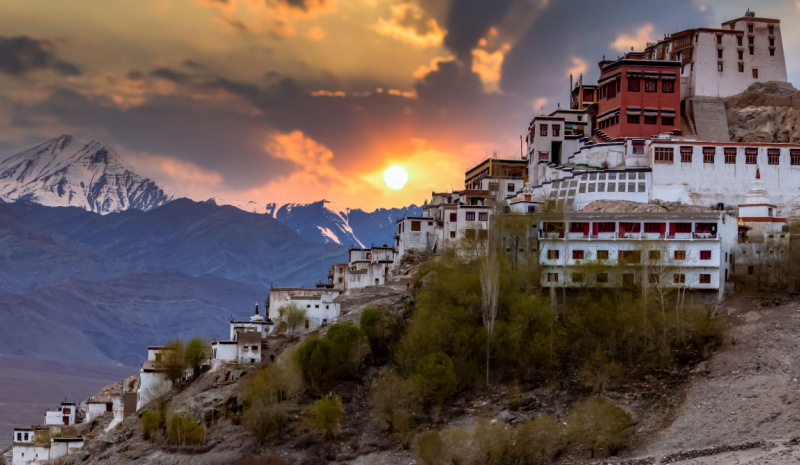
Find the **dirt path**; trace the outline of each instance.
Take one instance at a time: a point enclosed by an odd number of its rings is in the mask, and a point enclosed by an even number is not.
[[[779,306],[762,306],[759,301],[737,296],[723,304],[723,311],[727,313],[732,323],[729,334],[720,350],[709,360],[697,366],[688,382],[683,402],[674,413],[672,423],[648,440],[634,452],[635,456],[661,458],[677,452],[748,443],[765,440],[768,444],[764,446],[671,462],[676,463],[730,464],[735,463],[797,463],[800,458],[800,445],[791,439],[800,436],[800,361],[797,357],[800,340],[800,300],[784,298]]]

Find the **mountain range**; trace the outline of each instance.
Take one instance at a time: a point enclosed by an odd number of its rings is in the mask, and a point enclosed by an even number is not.
[[[66,135],[22,149],[0,163],[0,317],[0,353],[84,363],[137,365],[144,359],[146,346],[162,344],[173,338],[225,335],[230,317],[245,318],[252,313],[253,302],[264,302],[271,286],[311,286],[327,277],[328,266],[346,260],[348,245],[391,244],[396,217],[419,214],[419,207],[370,211],[340,208],[325,200],[308,204],[259,204],[253,201],[232,207],[214,199],[202,202],[172,196],[169,190],[136,173],[118,153],[98,142],[82,143]]]

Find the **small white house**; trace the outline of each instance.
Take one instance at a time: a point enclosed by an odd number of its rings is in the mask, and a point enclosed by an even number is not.
[[[63,425],[67,426],[75,424],[76,406],[75,402],[62,402],[58,410],[52,411],[47,411],[45,414],[45,425]]]
[[[36,432],[33,429],[15,428],[14,431],[12,450],[12,460],[11,465],[43,465],[59,459],[75,451],[84,446],[84,440],[82,437],[72,438],[50,438],[48,442],[36,442],[35,437]],[[39,434],[49,435],[49,431],[43,430]]]
[[[137,410],[152,400],[168,392],[172,387],[172,380],[168,379],[164,372],[163,365],[174,349],[160,346],[148,347],[148,358],[142,365],[140,372],[140,382],[138,393]]]
[[[340,295],[340,290],[335,288],[271,288],[269,302],[269,319],[279,319],[281,309],[292,302],[307,311],[305,328],[310,329],[319,325],[335,321],[340,316],[340,304],[334,300]]]

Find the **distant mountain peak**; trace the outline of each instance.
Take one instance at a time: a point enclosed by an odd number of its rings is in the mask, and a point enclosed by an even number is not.
[[[102,214],[117,212],[129,209],[150,210],[171,201],[173,197],[153,181],[137,174],[127,162],[110,147],[96,141],[82,142],[65,133],[58,137],[26,148],[0,162],[0,200],[13,201],[21,199],[48,206],[74,206]]]

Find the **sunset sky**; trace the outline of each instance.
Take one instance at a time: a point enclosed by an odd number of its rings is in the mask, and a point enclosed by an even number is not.
[[[180,195],[202,200],[212,197],[270,202],[308,202],[326,198],[347,207],[371,209],[421,203],[432,191],[463,187],[463,172],[495,151],[502,157],[519,158],[521,137],[533,115],[567,104],[570,72],[592,82],[598,77],[596,62],[604,55],[612,57],[676,31],[694,27],[718,27],[722,21],[742,16],[749,6],[759,15],[781,19],[790,82],[798,83],[800,43],[800,2],[673,0],[669,2],[531,0],[1,0],[0,5],[0,151],[70,133],[83,141],[98,140],[114,147],[138,170]],[[383,170],[398,164],[410,173],[405,188],[393,191],[383,183]]]

